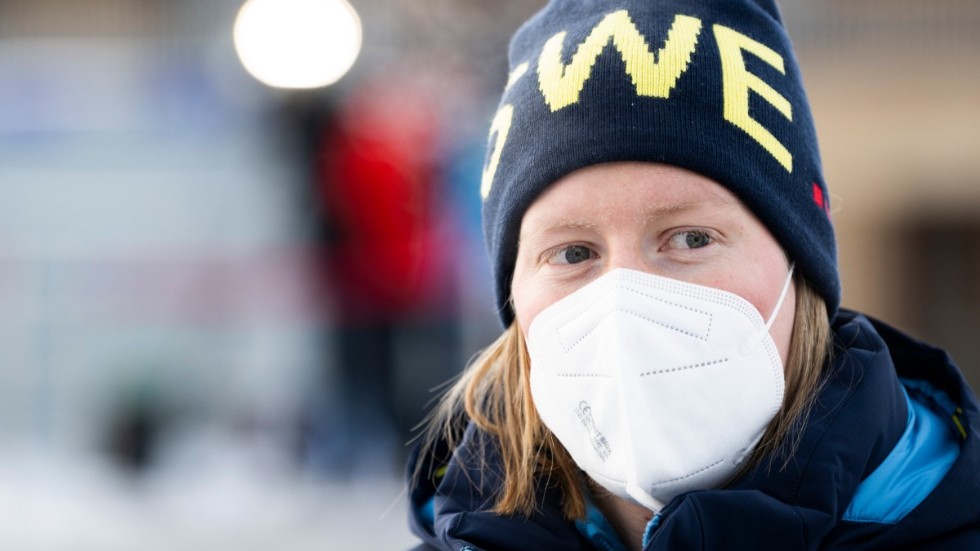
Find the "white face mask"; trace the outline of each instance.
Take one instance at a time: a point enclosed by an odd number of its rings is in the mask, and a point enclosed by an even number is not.
[[[527,341],[531,362],[530,386],[535,407],[543,421],[587,475],[613,493],[658,511],[672,498],[687,491],[717,487],[726,482],[754,448],[781,405],[784,391],[783,364],[768,331],[785,298],[793,272],[792,266],[768,323],[749,301],[725,291],[625,269],[613,270],[539,313],[530,324]]]

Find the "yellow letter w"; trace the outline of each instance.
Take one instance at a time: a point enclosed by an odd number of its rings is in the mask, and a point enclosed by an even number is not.
[[[631,78],[639,96],[667,98],[679,78],[687,68],[694,53],[701,28],[701,21],[694,17],[679,15],[675,17],[663,48],[658,51],[656,60],[642,34],[638,30],[624,9],[608,15],[599,22],[576,51],[569,65],[563,65],[562,54],[566,32],[560,32],[551,37],[543,47],[538,63],[539,87],[552,112],[577,102],[584,85],[590,76],[595,62],[611,39],[625,63],[625,69]]]

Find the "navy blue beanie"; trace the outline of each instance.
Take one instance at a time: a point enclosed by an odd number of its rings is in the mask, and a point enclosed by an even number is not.
[[[499,315],[506,326],[515,318],[509,302],[521,221],[526,210],[545,189],[561,177],[585,166],[614,161],[660,162],[698,172],[729,188],[765,225],[824,300],[832,318],[841,302],[835,240],[829,216],[829,197],[822,173],[816,136],[798,65],[774,2],[765,0],[553,0],[521,27],[511,41],[509,55],[510,77],[491,127],[482,183],[484,231],[493,266]]]

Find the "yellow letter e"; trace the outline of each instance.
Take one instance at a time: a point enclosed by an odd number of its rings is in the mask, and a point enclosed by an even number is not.
[[[732,29],[716,24],[713,28],[721,59],[724,102],[724,118],[747,133],[768,151],[788,172],[792,173],[792,154],[771,132],[749,115],[749,90],[754,91],[784,115],[788,120],[792,121],[792,108],[790,102],[758,77],[747,71],[742,53],[743,50],[750,52],[785,75],[784,60],[778,53],[766,46]]]

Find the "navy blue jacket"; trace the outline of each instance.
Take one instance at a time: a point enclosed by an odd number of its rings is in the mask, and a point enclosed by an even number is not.
[[[827,380],[801,434],[796,452],[786,469],[763,464],[722,489],[689,492],[674,499],[647,525],[643,550],[748,550],[861,549],[980,550],[980,415],[976,398],[947,354],[857,313],[841,311],[834,322],[835,348]],[[417,461],[440,475],[411,488],[411,527],[424,542],[417,549],[460,550],[619,550],[624,548],[599,511],[591,505],[586,519],[571,523],[562,518],[559,491],[542,483],[539,487],[540,507],[533,516],[502,516],[487,512],[500,482],[499,464],[489,439],[471,426],[452,459],[442,466],[435,458],[448,456],[445,446],[426,458],[413,457],[410,474]],[[475,458],[473,449],[489,449],[484,465]]]

